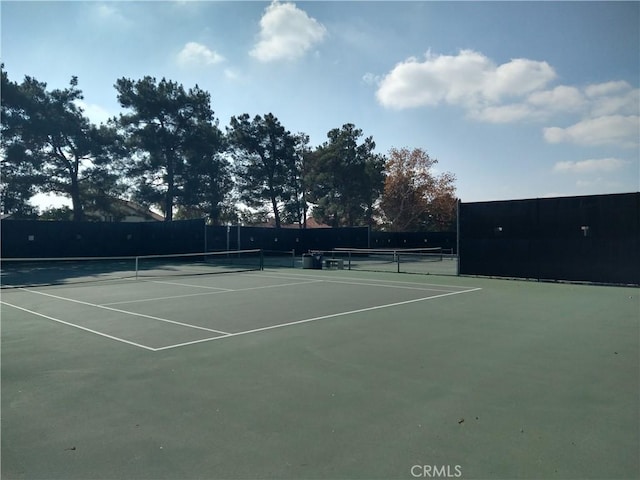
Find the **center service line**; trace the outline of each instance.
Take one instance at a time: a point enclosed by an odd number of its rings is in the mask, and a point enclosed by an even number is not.
[[[159,297],[141,299],[122,301],[99,304],[103,306],[137,303],[155,301],[159,301],[169,299],[178,299],[197,296],[210,296],[220,294],[244,292],[252,290],[275,288],[290,286],[304,285],[305,284],[322,282],[322,280],[312,280],[310,281],[271,285],[252,287],[232,290],[230,289],[225,289],[221,291],[209,292],[200,292],[198,293]],[[180,285],[191,286],[186,284],[175,284]]]

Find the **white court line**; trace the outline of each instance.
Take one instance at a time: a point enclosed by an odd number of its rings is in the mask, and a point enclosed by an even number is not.
[[[272,278],[287,278],[291,279],[300,278],[327,279],[336,279],[344,281],[345,277],[331,276],[321,276],[306,274],[298,274],[294,273],[280,274],[274,271],[269,271],[269,275],[261,273],[258,274],[254,273],[245,273],[241,275],[253,276],[257,275],[264,276],[272,276]],[[417,285],[432,286],[448,288],[467,288],[462,286],[439,284],[423,283],[395,280],[384,280],[389,284],[388,286],[393,287],[393,284],[400,284]],[[380,285],[381,279],[363,278],[353,278],[356,280],[370,282],[379,282],[377,283],[372,283],[372,285]],[[334,280],[326,280],[330,282]]]
[[[188,284],[184,283],[164,281],[157,280],[139,279],[141,281],[148,283],[154,283],[171,285],[180,286],[184,286],[196,288],[208,289],[212,290],[229,291],[233,291],[232,289],[228,289],[219,287],[208,286]]]
[[[216,295],[214,294],[235,293],[253,290],[291,286],[323,282],[320,280],[310,280],[301,282],[271,285],[243,288],[245,289],[235,289],[237,290],[225,289],[224,291],[208,292],[204,292],[188,294],[141,299],[105,303],[100,305],[104,306],[137,303],[153,301],[158,301],[168,299],[176,299],[197,296]]]
[[[12,304],[4,301],[0,301],[0,304],[6,305],[13,308],[41,317],[72,327],[120,342],[131,345],[151,351],[156,351],[156,349],[124,339],[110,335],[75,324],[65,321],[40,313],[21,307]]]
[[[99,304],[101,306],[106,306],[127,304],[148,302],[165,300],[170,299],[178,299],[199,296],[207,296],[226,293],[232,292],[234,290],[226,290],[222,291],[208,292],[203,292],[188,294],[176,295],[159,297],[155,297],[140,299],[121,301],[115,302],[111,302]]]
[[[428,300],[481,290],[481,288],[474,288],[469,290],[445,293],[437,295],[399,302],[354,310],[332,314],[301,320],[275,325],[239,332],[233,333],[220,337],[208,338],[157,348],[153,351],[160,351],[202,343],[217,340],[260,332],[301,324],[332,318],[371,311],[393,307]]]
[[[331,280],[336,277],[326,277],[330,279],[326,281],[325,277],[316,277],[302,275],[298,275],[303,278],[315,278],[321,282],[343,284],[348,285],[365,286],[382,287],[386,288],[405,289],[424,291],[433,291],[447,293],[452,291],[450,290],[444,290],[437,288],[429,288],[430,285],[435,286],[454,288],[460,288],[455,286],[451,286],[427,284],[420,284],[412,282],[396,282],[405,284],[406,285],[397,285],[386,283],[366,283],[356,281],[340,280]],[[260,274],[262,276],[273,278],[286,278],[293,279],[296,277],[276,276],[272,276]],[[356,280],[362,280],[372,282],[380,282],[380,280],[366,279],[353,279]],[[409,286],[406,284],[415,285],[416,286]],[[425,287],[419,286],[417,285],[425,285]],[[290,274],[294,276],[299,274]]]
[[[372,283],[355,282],[351,281],[339,280],[325,280],[325,282],[330,283],[342,284],[359,286],[378,287],[400,289],[404,289],[424,291],[432,291],[450,293],[450,291],[446,290],[431,288],[426,288],[414,287],[403,285],[376,284]]]
[[[227,335],[230,333],[228,332],[198,326],[175,321],[149,315],[117,309],[110,307],[68,298],[24,288],[19,289],[36,294],[80,304],[106,310],[112,311],[129,315],[141,317],[163,322],[206,331]]]

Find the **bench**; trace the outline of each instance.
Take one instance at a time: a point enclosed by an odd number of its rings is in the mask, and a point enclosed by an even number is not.
[[[324,260],[323,258],[324,268],[327,269],[344,269],[344,259],[326,258]]]

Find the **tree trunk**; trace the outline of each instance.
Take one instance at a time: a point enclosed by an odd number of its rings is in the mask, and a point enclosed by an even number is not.
[[[173,218],[173,208],[174,186],[174,162],[173,158],[167,158],[167,192],[166,192],[164,209],[165,213],[165,221],[170,222]]]
[[[81,202],[80,193],[79,183],[77,177],[72,177],[71,182],[71,191],[70,191],[72,203],[73,215],[73,221],[80,221],[84,220],[84,214]]]
[[[308,210],[307,206],[306,201],[304,201],[303,206],[303,228],[306,229],[307,227],[307,220]]]
[[[277,204],[277,199],[272,194],[271,198],[272,208],[274,213],[275,225],[276,229],[281,227],[281,221],[279,211]]]

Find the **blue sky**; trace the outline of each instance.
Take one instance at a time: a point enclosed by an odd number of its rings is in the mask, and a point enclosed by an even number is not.
[[[66,87],[72,75],[78,76],[86,113],[96,123],[121,112],[113,86],[117,78],[165,77],[189,87],[197,84],[211,93],[215,114],[223,130],[232,115],[273,113],[289,131],[310,134],[312,147],[323,143],[329,130],[351,122],[376,141],[378,153],[385,153],[392,147],[422,148],[439,161],[437,169],[455,173],[458,196],[463,202],[640,191],[640,2],[207,2],[203,1],[91,2],[15,2],[1,1],[2,35],[1,56],[11,80],[21,81],[25,74],[46,82],[50,88]]]

